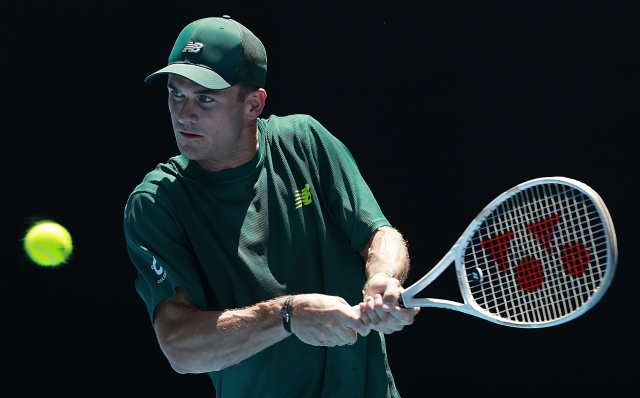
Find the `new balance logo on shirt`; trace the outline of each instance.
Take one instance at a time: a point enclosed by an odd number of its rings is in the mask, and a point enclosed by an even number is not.
[[[310,185],[305,183],[305,187],[299,190],[295,190],[294,194],[295,200],[296,209],[300,208],[304,205],[308,205],[312,203],[312,199],[310,189]]]
[[[182,51],[182,52],[186,52],[197,53],[202,49],[204,45],[202,43],[196,42],[188,42],[188,43],[184,48]]]

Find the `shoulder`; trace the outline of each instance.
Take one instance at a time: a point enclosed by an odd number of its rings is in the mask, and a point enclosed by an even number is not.
[[[311,116],[303,114],[295,114],[283,117],[273,115],[266,119],[259,119],[259,127],[265,136],[268,143],[272,144],[280,142],[295,143],[301,143],[305,147],[315,147],[319,144],[323,146],[330,145],[334,142],[338,141],[321,123]]]
[[[175,184],[183,177],[189,160],[181,156],[177,156],[170,159],[165,163],[158,164],[156,168],[145,176],[143,180],[133,191],[130,195],[125,206],[125,214],[136,212],[142,212],[144,208],[148,211],[153,208],[159,210],[157,205],[159,204],[164,208],[172,207],[170,204],[173,190],[180,189],[180,183]]]
[[[177,156],[170,159],[165,163],[158,164],[155,169],[146,175],[143,180],[133,191],[132,195],[139,193],[156,194],[160,191],[162,187],[167,187],[182,176],[188,164],[188,160],[181,156]]]

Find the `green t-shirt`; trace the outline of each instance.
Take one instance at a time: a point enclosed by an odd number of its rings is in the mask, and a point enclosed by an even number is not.
[[[130,196],[125,209],[124,226],[129,254],[138,271],[136,289],[145,302],[152,319],[155,306],[161,301],[174,295],[176,286],[181,286],[200,309],[217,311],[243,307],[284,295],[314,293],[341,296],[353,306],[361,301],[361,288],[365,281],[363,260],[359,254],[377,228],[389,225],[346,147],[310,116],[303,115],[258,119],[259,151],[251,161],[234,169],[210,173],[182,156],[174,157],[151,172]],[[306,345],[293,335],[232,367],[210,373],[218,397],[395,397],[397,393],[387,362],[383,335],[372,333],[351,346],[326,348]]]

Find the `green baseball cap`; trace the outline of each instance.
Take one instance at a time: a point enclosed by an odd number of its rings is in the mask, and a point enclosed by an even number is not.
[[[259,39],[244,26],[225,15],[220,18],[214,17],[197,20],[184,28],[178,37],[170,54],[167,66],[148,76],[144,82],[150,82],[160,75],[171,74],[176,74],[186,78],[206,88],[215,90],[224,89],[242,82],[263,88],[266,80],[266,53],[263,45]]]

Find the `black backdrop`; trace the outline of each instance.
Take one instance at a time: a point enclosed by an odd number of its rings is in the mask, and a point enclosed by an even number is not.
[[[128,258],[120,223],[128,194],[156,164],[177,153],[170,126],[163,84],[144,85],[146,75],[165,65],[171,46],[182,27],[200,17],[228,14],[251,29],[265,44],[269,58],[267,114],[310,113],[348,145],[389,220],[409,239],[413,268],[408,283],[422,275],[447,251],[478,211],[498,194],[516,184],[535,177],[561,175],[581,180],[596,189],[607,203],[618,233],[620,253],[617,275],[607,295],[592,311],[568,324],[541,330],[510,329],[446,310],[427,309],[403,332],[388,336],[389,359],[403,397],[493,394],[500,396],[617,394],[639,389],[634,365],[639,354],[636,289],[639,273],[630,253],[636,244],[638,157],[638,9],[635,1],[587,2],[573,6],[536,2],[362,2],[362,6],[299,2],[147,2],[26,2],[5,13],[3,24],[3,198],[3,304],[1,358],[4,391],[17,395],[120,396],[129,393],[147,396],[203,396],[214,393],[208,376],[174,374],[158,347],[143,304],[134,290],[135,271]],[[76,249],[70,263],[56,270],[35,267],[23,256],[21,237],[33,218],[52,218],[71,231]],[[456,298],[455,279],[451,271],[429,289],[432,297]]]

